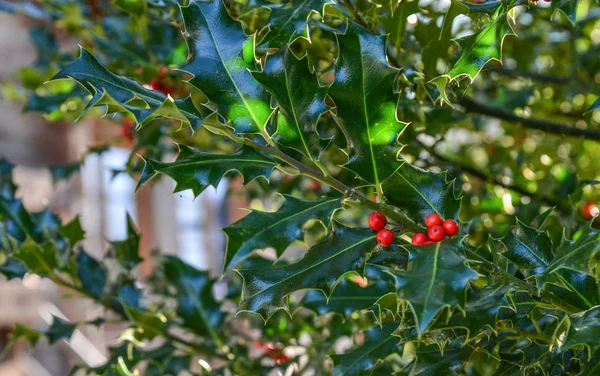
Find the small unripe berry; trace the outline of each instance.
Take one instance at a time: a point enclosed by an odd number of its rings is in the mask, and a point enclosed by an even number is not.
[[[412,244],[418,246],[424,245],[428,241],[427,236],[423,233],[416,233],[412,238]]]
[[[581,208],[581,212],[584,218],[590,220],[599,214],[599,209],[593,202],[589,201]]]
[[[425,222],[427,228],[431,228],[435,226],[441,226],[443,222],[443,221],[442,217],[438,214],[431,214],[426,217]]]
[[[381,229],[377,234],[376,239],[378,244],[384,247],[386,247],[390,246],[393,242],[395,237],[392,231],[391,231],[387,229]]]
[[[457,234],[459,230],[459,226],[458,225],[454,220],[450,219],[444,221],[442,225],[443,228],[447,236],[453,236]]]
[[[428,236],[431,241],[436,242],[443,240],[446,234],[442,226],[434,226],[428,229]]]
[[[370,228],[374,231],[378,231],[384,228],[387,223],[387,220],[385,216],[381,213],[377,212],[373,212],[369,217],[368,223]]]

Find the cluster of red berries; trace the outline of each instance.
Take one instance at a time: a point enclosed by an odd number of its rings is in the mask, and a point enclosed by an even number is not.
[[[438,214],[431,214],[426,217],[425,224],[427,226],[428,230],[427,234],[423,233],[416,233],[412,238],[412,244],[418,246],[429,244],[443,240],[447,236],[453,236],[457,234],[459,230],[459,227],[455,220],[449,219],[445,220]]]
[[[385,229],[385,227],[387,224],[387,220],[385,216],[381,213],[377,212],[373,212],[369,217],[368,223],[370,228],[377,233],[376,239],[378,244],[384,247],[388,247],[393,243],[395,236],[391,230]]]
[[[282,350],[275,347],[273,344],[260,341],[255,343],[255,347],[261,350],[272,358],[277,365],[288,363],[291,359],[290,357],[286,356]]]
[[[168,76],[168,68],[164,67],[161,67],[160,72],[156,77],[149,82],[150,87],[154,90],[159,91],[166,95],[173,95],[176,89],[175,83],[172,83]]]

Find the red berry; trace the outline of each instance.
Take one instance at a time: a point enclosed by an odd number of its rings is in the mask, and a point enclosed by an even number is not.
[[[425,245],[428,240],[426,234],[422,233],[416,233],[412,238],[412,244],[418,246]]]
[[[428,229],[428,236],[431,241],[436,242],[443,240],[445,236],[446,235],[443,227],[439,226],[434,226]]]
[[[327,98],[326,98],[324,102],[328,107],[334,107],[335,104],[334,103],[331,99]]]
[[[280,355],[276,357],[275,356],[274,360],[277,365],[280,365],[288,362],[291,360],[288,356],[284,355]]]
[[[310,180],[309,185],[309,189],[314,192],[320,192],[321,188],[321,184],[318,182],[314,180]]]
[[[374,231],[378,231],[383,229],[387,223],[387,220],[385,216],[381,213],[377,212],[373,212],[369,217],[368,223],[370,228]]]
[[[596,205],[596,204],[590,201],[589,201],[581,208],[581,212],[584,218],[590,220],[599,214],[599,209]]]
[[[450,219],[444,221],[442,225],[443,228],[447,236],[453,236],[457,234],[459,230],[459,226],[458,225],[454,220]]]
[[[426,241],[424,244],[426,245],[431,244],[434,242],[430,240]]]
[[[441,226],[443,222],[443,221],[442,217],[438,214],[431,214],[426,217],[425,221],[426,227],[431,228],[435,226]]]
[[[387,229],[383,229],[378,232],[376,237],[377,241],[378,244],[384,247],[386,247],[390,246],[393,242],[395,237],[393,232]]]

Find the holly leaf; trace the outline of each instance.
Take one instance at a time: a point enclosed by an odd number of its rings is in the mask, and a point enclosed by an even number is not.
[[[79,215],[73,219],[73,220],[66,224],[62,225],[58,231],[60,235],[61,235],[67,239],[69,243],[72,247],[80,241],[84,239],[85,233],[81,225]]]
[[[17,188],[13,181],[12,177],[13,165],[7,160],[3,158],[0,158],[0,198],[9,199],[14,199],[15,194]]]
[[[272,112],[269,105],[269,98],[268,94],[251,75],[242,56],[242,51],[247,38],[238,22],[233,20],[221,0],[216,0],[212,2],[203,2],[192,0],[189,5],[181,8],[185,26],[184,34],[189,48],[189,55],[188,64],[180,68],[194,76],[188,82],[200,90],[213,102],[217,105],[219,114],[230,120],[236,131],[242,133],[259,133],[264,132],[265,125]]]
[[[395,80],[399,70],[388,65],[385,50],[385,37],[375,35],[350,20],[344,35],[337,35],[340,53],[335,66],[335,79],[328,93],[335,102],[336,110],[335,119],[348,140],[349,160],[345,166],[367,182],[373,184],[379,189],[381,183],[400,163],[397,158],[400,148],[397,138],[406,125],[396,118],[397,96],[394,92]]]
[[[139,255],[139,248],[140,236],[136,230],[132,219],[128,213],[127,216],[127,234],[125,240],[113,241],[111,243],[114,252],[117,258],[126,268],[130,269],[134,267],[142,261]]]
[[[314,161],[319,159],[321,148],[321,141],[317,131],[317,123],[322,113],[326,112],[328,108],[324,102],[327,89],[320,86],[317,78],[309,68],[307,58],[298,60],[288,48],[284,46],[276,54],[268,56],[263,72],[251,72],[257,81],[270,93],[277,102],[279,110],[277,114],[277,130],[273,138],[282,145],[298,150]]]
[[[550,273],[555,273],[559,270],[564,269],[568,269],[590,275],[594,276],[593,268],[595,265],[594,258],[600,249],[600,242],[598,239],[600,232],[589,226],[585,226],[576,239],[566,239],[563,233],[563,238],[561,244],[556,250],[556,255],[544,272],[543,275],[547,277]]]
[[[396,282],[399,297],[408,303],[415,317],[419,336],[425,331],[438,312],[444,308],[458,306],[464,309],[466,296],[466,289],[470,280],[480,275],[464,264],[466,260],[461,251],[461,239],[453,239],[419,247],[409,245],[403,246],[410,253],[407,271],[389,272],[396,277]]]
[[[571,348],[575,346],[582,345],[588,349],[588,355],[600,348],[600,307],[595,307],[586,311],[577,313],[569,316],[567,320],[570,323],[567,336],[561,349],[562,350]]]
[[[145,165],[136,189],[140,188],[159,174],[164,174],[172,178],[176,183],[175,193],[189,189],[197,196],[209,186],[217,187],[224,175],[230,171],[237,171],[243,176],[244,181],[248,182],[259,176],[263,176],[268,179],[273,169],[277,164],[273,159],[264,155],[252,148],[244,146],[234,153],[230,154],[215,154],[203,152],[184,145],[179,145],[179,154],[175,162],[163,163],[149,159],[145,160]]]
[[[406,1],[397,2],[391,10],[390,14],[384,18],[383,18],[381,22],[384,27],[385,32],[390,34],[388,38],[390,42],[395,47],[396,51],[400,51],[400,46],[404,38],[405,32],[406,32],[407,18],[412,14],[418,13],[420,9],[418,0],[404,0]]]
[[[506,251],[501,254],[506,257],[521,268],[531,272],[536,275],[541,275],[546,269],[554,257],[553,246],[551,239],[544,233],[526,225],[517,219],[517,224],[513,227],[511,231],[502,241],[506,247]]]
[[[238,270],[244,281],[242,291],[242,299],[239,306],[239,311],[247,311],[259,313],[267,321],[276,311],[283,310],[289,313],[288,300],[289,294],[304,289],[314,289],[321,290],[328,298],[332,294],[340,276],[350,271],[359,271],[364,265],[365,257],[376,247],[375,236],[369,229],[358,229],[345,227],[340,224],[334,223],[333,229],[328,238],[310,248],[304,258],[296,263],[284,266],[259,269],[242,269]]]
[[[47,276],[52,275],[59,265],[57,249],[53,242],[46,242],[41,246],[31,239],[27,239],[22,245],[19,250],[11,255],[16,259],[22,262],[29,272],[37,274],[41,276]]]
[[[104,295],[104,291],[107,281],[107,276],[103,266],[94,259],[86,252],[81,248],[77,261],[77,274],[83,288],[93,296],[97,298],[102,298]]]
[[[466,76],[472,81],[489,61],[494,60],[502,64],[502,45],[505,37],[509,35],[514,35],[507,16],[507,12],[498,12],[489,24],[476,34],[457,39],[456,41],[461,48],[461,53],[459,58],[453,66],[451,70],[445,74],[451,81],[461,76]]]
[[[33,220],[23,205],[21,199],[4,198],[0,196],[0,221],[4,222],[4,228],[7,234],[21,242],[26,240],[27,236],[28,237],[34,240],[41,240],[40,235],[36,228]]]
[[[464,15],[469,13],[469,8],[461,2],[457,0],[451,0],[450,6],[444,17],[444,20],[441,27],[439,37],[438,39],[432,38],[427,45],[423,46],[422,57],[422,61],[424,65],[424,72],[427,77],[433,76],[436,72],[436,65],[439,57],[446,57],[449,49],[453,42],[451,41],[452,33],[452,25],[455,18],[459,15]]]
[[[177,289],[177,293],[176,298],[178,302],[177,314],[183,319],[185,327],[192,329],[196,333],[202,335],[208,334],[214,339],[214,329],[221,324],[224,318],[223,312],[221,311],[220,306],[213,297],[212,292],[213,283],[207,271],[200,271],[187,264],[175,257],[171,256],[167,256],[164,260],[163,265],[167,279],[174,284]]]
[[[392,291],[395,296],[395,288],[392,281],[388,279],[381,279],[364,287],[360,286],[347,277],[342,279],[338,286],[337,285],[330,297],[325,297],[321,291],[312,290],[307,293],[303,301],[303,306],[316,312],[321,315],[331,312],[341,313],[345,316],[350,316],[354,311],[365,310],[374,306],[383,297]]]
[[[6,348],[11,348],[17,340],[21,339],[26,341],[32,349],[36,347],[37,342],[43,337],[42,333],[34,329],[22,324],[17,323],[13,332],[7,344],[6,343]]]
[[[497,286],[487,286],[483,288],[477,288],[473,287],[468,293],[464,311],[464,315],[460,314],[455,314],[447,324],[436,325],[435,329],[463,327],[468,330],[470,336],[487,326],[493,330],[496,330],[496,324],[498,320],[498,314],[501,308],[510,307],[506,294],[511,290],[512,286],[502,285]]]
[[[460,198],[456,197],[454,189],[454,180],[450,181],[447,180],[447,173],[437,173],[426,171],[405,162],[388,179],[383,182],[382,188],[385,196],[389,202],[405,210],[408,216],[417,223],[422,223],[428,215],[436,213],[445,219],[452,219],[457,220],[461,202]]]
[[[341,355],[331,355],[334,365],[332,376],[348,376],[369,374],[380,363],[387,357],[392,354],[402,354],[403,346],[400,342],[400,338],[392,334],[399,328],[397,323],[387,323],[381,327],[374,327],[366,331],[364,335],[364,342],[362,346],[354,350]]]
[[[145,124],[157,118],[165,117],[179,120],[195,129],[201,124],[203,117],[194,106],[186,105],[190,100],[181,100],[175,101],[159,91],[147,89],[135,81],[127,77],[116,75],[109,71],[91,54],[82,47],[80,57],[54,76],[50,80],[73,79],[83,86],[92,96],[84,111],[92,107],[102,106],[106,108],[107,113],[122,112],[127,112],[131,114],[138,124]]]
[[[282,6],[270,6],[270,15],[268,23],[269,32],[261,42],[260,48],[279,48],[283,46],[293,38],[302,34],[307,26],[309,16],[313,11],[322,12],[327,0],[303,0],[300,2],[291,2]]]
[[[269,212],[253,211],[240,220],[230,226],[223,229],[228,239],[225,260],[225,271],[229,270],[237,265],[251,255],[255,250],[270,247],[274,248],[279,258],[290,242],[303,238],[303,226],[308,220],[316,219],[329,226],[333,212],[341,207],[341,199],[328,197],[312,201],[298,199],[291,196],[285,195],[283,204],[275,213]]]
[[[69,339],[72,335],[74,331],[77,327],[77,324],[70,323],[59,318],[53,315],[53,321],[51,325],[44,334],[48,339],[49,344],[52,344],[63,338]]]
[[[576,16],[577,8],[579,4],[580,0],[553,0],[551,5],[554,12],[560,12],[564,14],[569,20],[573,25],[577,17]]]
[[[22,279],[25,275],[27,273],[27,269],[23,263],[13,258],[9,257],[3,264],[0,264],[0,272],[9,280],[17,278],[18,279]]]

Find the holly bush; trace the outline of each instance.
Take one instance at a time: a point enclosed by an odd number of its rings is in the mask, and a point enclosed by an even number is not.
[[[191,190],[195,196],[229,176],[242,176],[245,187],[239,193],[279,208],[271,212],[256,209],[223,230],[228,238],[220,280],[172,256],[156,256],[152,277],[137,274],[139,235],[130,221],[126,239],[111,242],[101,261],[90,256],[80,244],[85,235],[77,217],[65,223],[50,211],[28,212],[16,195],[9,161],[0,164],[0,271],[10,280],[33,272],[105,307],[106,316],[91,322],[73,323],[56,318],[46,332],[17,324],[13,337],[34,345],[45,336],[51,343],[70,336],[76,327],[118,321],[128,325],[105,365],[93,368],[78,365],[73,371],[93,375],[262,375],[276,368],[288,375],[597,375],[600,369],[600,301],[597,264],[600,245],[596,222],[600,149],[600,8],[598,0],[503,1],[261,0],[118,0],[112,1],[50,0],[0,3],[1,9],[37,20],[31,34],[40,58],[19,72],[14,83],[5,85],[5,96],[26,100],[25,111],[41,112],[51,121],[104,116],[123,130],[118,143],[130,145],[131,155],[123,172],[139,180],[138,188],[162,177],[176,181],[176,192]],[[80,41],[81,51],[66,50],[59,40],[67,35]],[[307,252],[300,256],[285,252],[291,244],[303,244]],[[52,169],[60,179],[77,170],[74,166]],[[216,283],[227,283],[227,294],[215,294]]]

